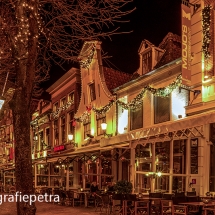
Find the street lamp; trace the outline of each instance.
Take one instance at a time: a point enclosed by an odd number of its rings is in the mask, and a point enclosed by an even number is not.
[[[7,73],[5,82],[3,87],[2,94],[1,96],[0,94],[0,111],[5,101],[6,100],[3,96],[5,90],[6,84],[8,79],[9,71]]]
[[[73,140],[73,134],[68,134],[68,140],[71,141]]]
[[[77,147],[77,142],[76,144],[73,140],[74,136],[73,134],[68,134],[68,139],[70,144],[74,146],[72,147]]]
[[[0,109],[1,109],[6,99],[2,96],[0,94]]]
[[[101,122],[101,129],[102,129],[104,133],[103,132],[104,136],[111,137],[112,137],[112,134],[107,134],[106,131],[107,127],[107,123],[103,122],[102,124]]]

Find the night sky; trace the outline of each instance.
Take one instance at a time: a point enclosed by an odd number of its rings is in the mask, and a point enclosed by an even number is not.
[[[156,46],[160,45],[159,44],[167,34],[169,32],[176,34],[181,35],[181,25],[180,27],[181,19],[181,0],[134,0],[131,6],[131,8],[136,6],[136,10],[125,18],[131,22],[125,23],[121,25],[121,31],[133,31],[132,33],[126,34],[117,35],[113,35],[111,39],[102,39],[102,48],[105,53],[109,56],[108,61],[105,61],[104,65],[108,65],[113,68],[128,73],[132,73],[136,71],[139,67],[139,63],[138,50],[140,46],[142,40],[147,39]],[[65,65],[65,72],[58,68],[56,71],[56,66],[51,70],[50,75],[50,80],[44,85],[49,86],[59,78],[67,71],[73,66],[71,65]]]

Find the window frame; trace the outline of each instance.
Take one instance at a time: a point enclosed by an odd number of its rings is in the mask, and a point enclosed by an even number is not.
[[[89,88],[90,100],[91,102],[95,100],[96,100],[96,95],[95,82],[92,82],[88,84]]]
[[[97,114],[96,116],[97,130],[97,136],[103,135],[104,133],[104,132],[101,127],[101,123],[106,123],[106,114]]]
[[[170,121],[171,119],[171,94],[167,97],[161,97],[155,96],[153,97],[154,113],[154,124],[157,124]],[[158,101],[158,99],[169,99],[168,103],[169,101],[168,107],[167,120],[164,120],[160,119],[160,115],[158,118],[159,113],[158,115],[157,108],[159,107],[157,107],[159,103],[162,100]],[[163,108],[163,109],[167,110],[167,107]]]
[[[134,110],[130,110],[130,130],[135,130],[141,128],[143,128],[143,102],[142,100],[141,106],[136,109],[136,112],[134,108]],[[137,117],[139,120],[139,110],[141,113],[141,119],[142,117],[141,126],[140,124],[138,128],[138,125],[137,127],[133,126],[136,124],[132,121],[135,121]],[[136,118],[134,119],[133,120],[135,112],[138,116],[134,117]]]

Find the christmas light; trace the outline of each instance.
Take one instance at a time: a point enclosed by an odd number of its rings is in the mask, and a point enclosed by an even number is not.
[[[204,59],[206,60],[211,57],[209,49],[211,38],[210,29],[211,19],[210,15],[211,17],[211,7],[212,6],[208,5],[202,10],[202,17],[203,27],[202,25],[203,31],[203,39],[202,50],[204,55]]]

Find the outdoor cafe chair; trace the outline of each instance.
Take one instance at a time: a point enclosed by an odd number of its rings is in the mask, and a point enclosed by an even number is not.
[[[134,214],[137,215],[144,215],[142,214],[146,215],[149,215],[149,202],[150,204],[149,200],[140,199],[136,201],[135,200],[134,210]]]
[[[215,215],[215,205],[206,204],[204,205],[202,211],[203,209],[203,215]]]
[[[160,214],[161,210],[161,206],[160,201],[162,199],[162,195],[164,194],[160,193],[149,193],[149,198],[154,198],[156,199],[151,200],[150,209],[150,214],[153,215],[151,214],[156,214],[160,215],[161,213]]]
[[[172,199],[173,203],[173,214],[176,215],[188,215],[188,210],[187,206],[183,205],[180,205],[180,203],[186,202],[186,197],[184,196],[178,197],[174,196]]]
[[[161,215],[172,215],[173,211],[173,201],[171,200],[162,200],[160,201],[161,205]]]
[[[188,214],[193,214],[194,215],[199,213],[199,206],[193,206],[189,205],[188,208]],[[200,202],[200,200],[199,196],[188,196],[186,197],[187,201],[188,202]]]
[[[66,195],[65,191],[64,191],[60,189],[54,189],[53,193],[54,195],[58,195],[60,200],[60,203],[58,204],[65,205],[66,199]]]
[[[102,199],[101,203],[101,207],[100,212],[102,213],[103,211],[104,209],[106,214],[110,214],[111,209],[111,205],[110,196],[107,194],[103,194],[101,197],[101,201]]]

